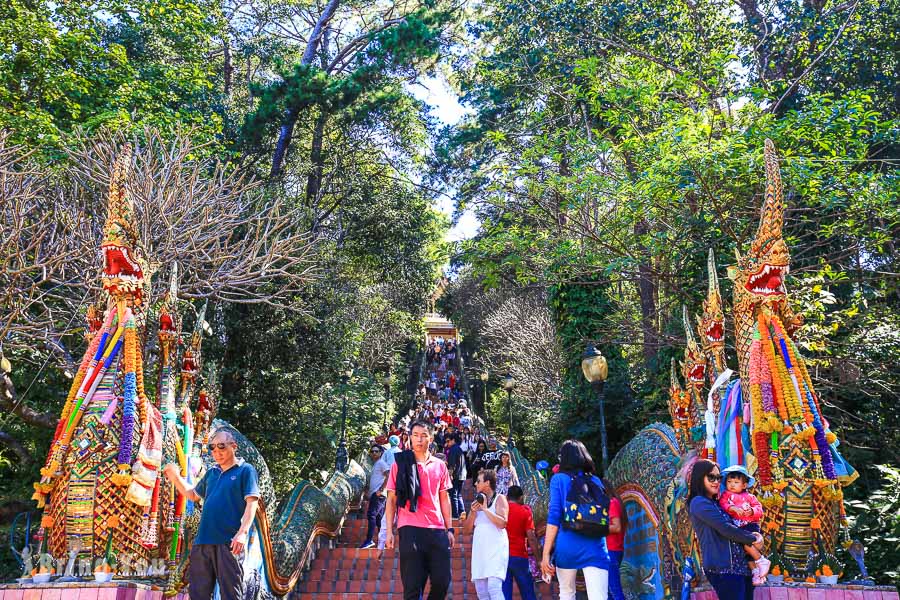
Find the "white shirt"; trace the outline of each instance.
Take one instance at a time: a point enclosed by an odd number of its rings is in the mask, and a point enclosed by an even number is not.
[[[385,452],[373,466],[370,476],[369,491],[370,496],[374,493],[382,488],[390,472],[391,466],[384,458],[391,452]]]

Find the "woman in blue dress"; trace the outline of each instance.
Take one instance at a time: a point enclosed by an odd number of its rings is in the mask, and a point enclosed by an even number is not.
[[[560,588],[560,600],[576,600],[575,582],[578,569],[583,570],[588,600],[607,600],[608,592],[609,558],[604,538],[594,538],[560,527],[563,520],[564,506],[574,476],[581,472],[588,475],[599,488],[603,488],[601,480],[596,476],[593,460],[583,444],[576,440],[567,440],[562,445],[559,452],[560,471],[550,480],[550,496],[545,541],[541,568],[546,578],[556,574]]]

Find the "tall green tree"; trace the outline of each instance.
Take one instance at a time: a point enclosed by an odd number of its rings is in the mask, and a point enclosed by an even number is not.
[[[209,60],[221,18],[218,3],[210,0],[115,0],[84,3],[11,0],[0,9],[0,127],[13,133],[13,141],[52,148],[62,143],[61,136],[80,126],[94,131],[102,126],[139,130],[148,125],[165,130],[195,127],[197,136],[207,140],[221,132],[222,116],[221,88],[217,83],[218,60]]]

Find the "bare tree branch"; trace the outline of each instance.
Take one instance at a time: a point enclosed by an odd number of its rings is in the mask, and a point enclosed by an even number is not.
[[[782,95],[767,111],[775,113],[783,101],[793,94],[799,84],[812,70],[815,66],[830,50],[838,40],[842,37],[843,33],[849,24],[859,4],[859,0],[857,0],[853,5],[845,21],[840,27],[831,41],[795,80],[791,84]]]
[[[2,373],[0,376],[0,405],[5,411],[14,413],[25,422],[31,425],[52,429],[57,425],[58,417],[50,413],[41,413],[34,410],[24,403],[19,401],[13,384],[7,373]]]
[[[12,451],[23,465],[29,465],[33,462],[33,458],[28,450],[25,446],[9,433],[0,430],[0,445],[4,445]]]
[[[135,206],[137,224],[149,264],[144,276],[151,282],[151,296],[156,298],[166,285],[165,278],[152,276],[177,260],[181,266],[180,295],[185,298],[205,298],[242,303],[262,303],[304,312],[297,299],[307,284],[320,276],[315,239],[301,225],[305,215],[275,195],[266,195],[262,187],[245,175],[207,157],[208,149],[191,141],[190,132],[177,135],[170,142],[151,129],[130,140],[122,134],[103,133],[91,138],[78,134],[68,145],[68,154],[53,171],[33,166],[27,154],[6,143],[7,138],[0,135],[0,213],[4,235],[0,237],[0,342],[6,349],[62,348],[61,339],[81,326],[80,308],[99,295],[99,276],[102,265],[98,250],[106,213],[106,197],[111,167],[120,148],[128,141],[137,148],[126,189]]]

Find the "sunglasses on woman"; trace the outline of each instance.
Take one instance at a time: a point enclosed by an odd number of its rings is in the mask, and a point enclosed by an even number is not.
[[[706,477],[709,481],[713,483],[717,483],[721,481],[723,476],[719,475],[711,474],[707,474]]]

